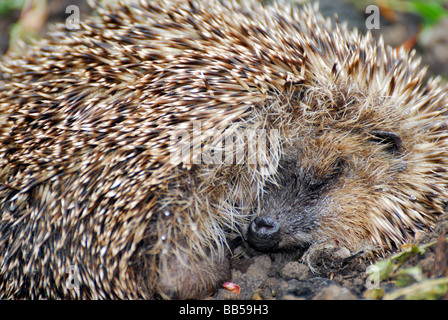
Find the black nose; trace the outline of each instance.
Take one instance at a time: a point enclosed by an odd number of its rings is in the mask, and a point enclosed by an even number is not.
[[[280,241],[280,226],[277,220],[271,217],[258,217],[250,223],[248,231],[248,243],[254,248],[261,251],[269,251],[273,250],[277,248]]]

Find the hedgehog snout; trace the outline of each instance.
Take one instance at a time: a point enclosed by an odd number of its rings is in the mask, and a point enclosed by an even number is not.
[[[280,240],[280,223],[274,218],[265,216],[261,216],[256,218],[249,224],[247,238],[249,245],[257,250],[262,251],[269,251],[278,248]]]

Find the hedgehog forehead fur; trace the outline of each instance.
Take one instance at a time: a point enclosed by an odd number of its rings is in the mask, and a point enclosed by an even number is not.
[[[81,21],[79,30],[67,31],[60,25],[49,38],[26,48],[22,55],[5,57],[0,66],[0,210],[0,297],[151,298],[158,294],[164,297],[198,297],[213,289],[226,272],[227,231],[237,231],[250,221],[252,212],[263,213],[263,204],[276,203],[268,194],[288,179],[287,162],[301,177],[320,180],[335,168],[338,159],[343,159],[345,173],[327,196],[313,240],[334,237],[353,250],[366,241],[380,248],[392,247],[420,229],[430,228],[445,208],[448,158],[446,121],[448,102],[447,88],[438,77],[424,84],[425,71],[413,52],[388,47],[368,34],[364,36],[322,17],[311,5],[300,10],[284,3],[266,7],[255,1],[158,0],[154,1],[123,1],[98,7],[98,15]],[[208,148],[217,148],[229,132],[255,132],[276,129],[279,135],[269,137],[267,163],[280,162],[271,175],[264,175],[259,165],[249,164],[247,156],[238,164],[211,165],[202,163],[197,153],[174,159],[170,156],[186,149],[204,151]],[[82,290],[71,290],[66,287],[67,266],[78,266]],[[201,139],[177,140],[177,132],[196,133],[199,122]]]

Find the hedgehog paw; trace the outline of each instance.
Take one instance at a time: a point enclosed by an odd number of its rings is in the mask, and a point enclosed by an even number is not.
[[[189,256],[185,253],[183,257],[171,257],[167,259],[161,265],[160,275],[158,281],[158,292],[164,299],[198,299],[206,297],[210,295],[224,282],[230,280],[230,260],[228,256],[222,257],[213,257],[205,260],[198,257],[193,257]]]
[[[328,242],[318,243],[313,245],[309,247],[302,257],[302,259],[307,265],[314,274],[323,275],[328,275],[332,273],[336,272],[344,268],[345,263],[353,254],[346,248],[337,244],[335,241],[326,241]]]

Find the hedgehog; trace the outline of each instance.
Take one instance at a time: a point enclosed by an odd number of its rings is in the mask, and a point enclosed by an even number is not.
[[[165,0],[143,1],[122,0],[109,4],[90,3],[99,14],[81,20],[79,29],[68,30],[58,25],[47,38],[24,47],[23,53],[4,57],[0,69],[0,297],[4,299],[200,299],[213,293],[223,282],[229,280],[232,253],[231,238],[240,235],[258,251],[310,248],[332,240],[353,253],[368,247],[378,250],[392,250],[423,230],[430,230],[445,209],[447,196],[447,86],[437,77],[425,82],[425,71],[415,53],[390,46],[322,16],[314,5],[300,8],[287,4],[264,5],[254,0],[230,1],[206,0]]]

